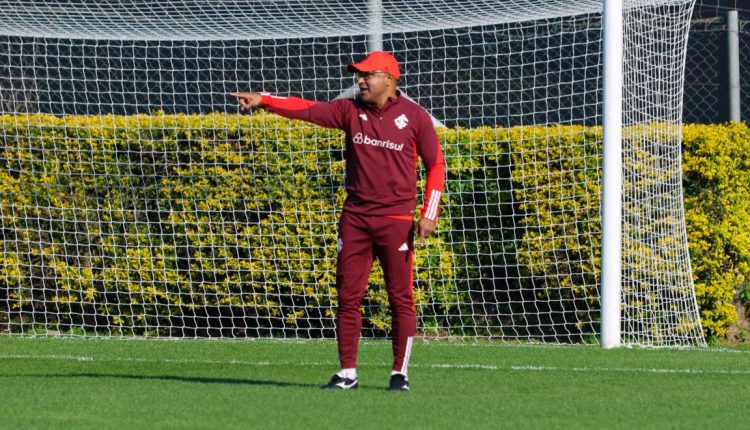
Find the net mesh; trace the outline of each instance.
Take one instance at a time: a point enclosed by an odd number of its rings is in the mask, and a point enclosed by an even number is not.
[[[261,90],[325,101],[350,93],[354,82],[343,66],[367,53],[376,27],[380,43],[401,61],[401,90],[429,111],[439,128],[449,171],[437,236],[416,255],[415,298],[421,333],[427,336],[558,342],[595,342],[599,318],[601,131],[601,2],[525,1],[383,1],[379,26],[372,26],[372,2],[254,2],[28,1],[0,2],[0,82],[3,146],[0,150],[4,191],[0,206],[3,247],[0,263],[0,329],[3,333],[183,337],[334,337],[336,222],[343,200],[343,137],[341,133],[265,114],[240,115],[230,90]],[[624,118],[623,335],[626,343],[661,346],[703,344],[690,272],[680,184],[681,103],[684,55],[692,1],[625,1]],[[363,310],[366,336],[386,336],[391,325],[380,268],[374,268]]]

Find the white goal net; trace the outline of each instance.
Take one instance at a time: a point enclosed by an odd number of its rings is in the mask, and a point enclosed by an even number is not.
[[[0,318],[0,334],[193,337],[334,337],[336,226],[343,200],[343,134],[260,112],[241,114],[231,91],[264,91],[322,101],[352,95],[353,78],[345,66],[377,46],[393,53],[402,66],[401,90],[433,115],[446,154],[447,180],[437,235],[416,253],[415,285],[419,330],[424,336],[574,343],[595,342],[598,334],[601,236],[602,3],[590,0],[293,1],[187,0],[163,2],[136,0],[0,0]],[[680,156],[683,71],[692,0],[624,0],[622,343],[661,346],[704,344],[691,276],[683,211]],[[364,337],[387,336],[390,322],[382,276],[376,265],[363,307]]]

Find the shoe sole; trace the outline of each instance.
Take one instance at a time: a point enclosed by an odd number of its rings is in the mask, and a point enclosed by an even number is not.
[[[353,384],[349,386],[343,385],[324,385],[320,388],[326,389],[343,390],[350,390],[357,389],[358,387],[358,383]]]

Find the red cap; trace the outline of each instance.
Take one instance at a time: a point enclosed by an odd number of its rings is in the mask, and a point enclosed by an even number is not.
[[[399,66],[397,60],[390,53],[383,51],[373,51],[363,60],[357,63],[349,64],[347,68],[350,72],[359,72],[382,71],[388,73],[396,79],[399,79],[400,75]]]

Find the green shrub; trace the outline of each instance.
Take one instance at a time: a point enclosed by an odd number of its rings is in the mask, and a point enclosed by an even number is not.
[[[4,235],[0,265],[0,312],[17,326],[41,324],[65,331],[77,326],[111,333],[180,336],[332,335],[335,300],[336,223],[343,200],[343,134],[270,115],[156,115],[76,117],[37,115],[2,115],[3,145],[0,149],[0,220]],[[514,128],[440,129],[449,173],[438,235],[416,253],[415,297],[421,326],[429,333],[491,336],[518,335],[579,341],[598,328],[598,320],[600,127],[547,126]],[[749,132],[745,125],[684,127],[685,204],[692,265],[703,325],[708,336],[722,336],[737,317],[732,299],[747,300],[749,264],[748,169]],[[375,269],[363,311],[368,326],[375,334],[387,331],[390,325],[382,274]],[[646,165],[652,161],[637,151],[627,162]]]
[[[157,114],[126,117],[55,117],[43,115],[2,116],[5,140],[1,155],[3,249],[0,274],[7,310],[18,323],[42,323],[65,330],[77,325],[127,334],[206,336],[304,335],[319,336],[332,330],[335,281],[336,221],[344,199],[342,134],[265,115],[239,116],[222,114],[194,116]],[[417,252],[417,310],[426,305],[442,307],[458,302],[451,255],[438,238]],[[389,327],[382,275],[375,273],[364,314],[372,329],[381,331]]]
[[[750,131],[746,124],[733,123],[721,125],[689,125],[684,128],[683,170],[684,174],[686,217],[692,265],[696,291],[704,331],[709,338],[725,337],[728,327],[738,319],[734,299],[738,300],[746,306],[750,303],[747,296],[742,294],[750,284]]]
[[[459,291],[469,291],[471,299],[459,306],[465,324],[475,330],[463,334],[487,336],[524,336],[565,342],[582,341],[586,333],[593,333],[596,314],[585,311],[596,307],[597,291],[574,285],[595,285],[598,246],[590,247],[598,238],[591,234],[599,221],[597,141],[601,141],[600,130],[593,128],[554,126],[533,127],[456,129],[443,133],[449,169],[447,186],[450,205],[446,211],[453,224],[449,234],[458,265],[455,269]],[[576,254],[572,260],[565,252],[566,247]],[[572,198],[593,194],[591,199]]]

